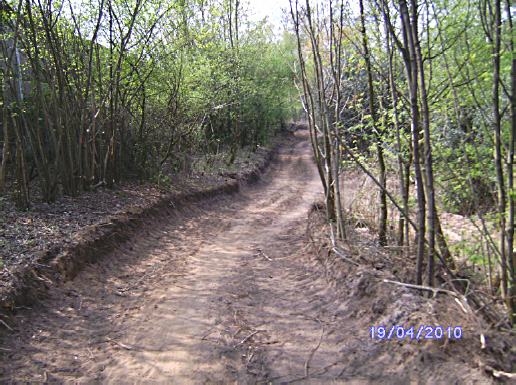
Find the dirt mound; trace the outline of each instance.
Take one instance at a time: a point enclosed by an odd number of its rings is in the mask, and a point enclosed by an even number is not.
[[[503,380],[509,379],[501,372],[512,373],[516,368],[516,339],[494,331],[478,316],[469,313],[469,309],[452,296],[443,294],[426,298],[427,293],[396,284],[412,280],[415,262],[409,258],[400,258],[393,253],[379,255],[366,261],[359,255],[344,246],[346,260],[328,251],[328,230],[321,212],[314,206],[310,214],[308,230],[317,248],[318,258],[325,268],[325,275],[342,302],[343,311],[338,314],[350,325],[360,325],[356,332],[363,337],[364,344],[360,349],[368,354],[358,354],[353,346],[345,347],[355,362],[350,365],[368,373],[390,373],[387,379],[403,378],[407,381],[421,381],[425,383],[486,383],[492,375]],[[418,339],[418,332],[421,326],[425,327]],[[392,326],[398,326],[389,338]],[[367,242],[362,246],[367,247]]]

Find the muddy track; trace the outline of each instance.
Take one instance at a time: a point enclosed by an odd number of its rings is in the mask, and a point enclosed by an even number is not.
[[[311,204],[321,196],[321,185],[311,157],[311,148],[306,132],[298,131],[295,144],[281,149],[275,161],[260,182],[243,188],[239,194],[205,201],[190,205],[140,231],[129,241],[94,265],[89,266],[77,275],[75,279],[50,290],[49,298],[41,301],[37,309],[18,313],[16,331],[1,347],[0,381],[147,382],[275,382],[349,380],[399,383],[408,380],[409,376],[399,364],[400,356],[390,358],[389,349],[368,339],[368,324],[360,321],[360,311],[353,313],[327,281],[323,266],[309,254],[310,246],[306,234],[306,217]]]

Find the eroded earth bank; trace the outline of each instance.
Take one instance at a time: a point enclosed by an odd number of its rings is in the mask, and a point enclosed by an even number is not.
[[[330,381],[359,383],[370,382],[403,383],[408,381],[481,383],[490,381],[479,363],[473,362],[469,351],[478,345],[474,335],[453,341],[380,341],[371,339],[369,329],[381,320],[403,323],[428,304],[405,289],[371,284],[363,280],[368,271],[355,269],[342,289],[316,256],[307,229],[307,215],[313,202],[322,199],[322,189],[312,158],[308,132],[299,130],[293,145],[283,147],[259,182],[243,187],[237,195],[213,198],[178,209],[174,214],[141,230],[132,239],[84,270],[73,280],[50,289],[49,295],[32,309],[20,310],[14,317],[16,324],[1,345],[0,377],[1,381],[146,382],[259,382]]]

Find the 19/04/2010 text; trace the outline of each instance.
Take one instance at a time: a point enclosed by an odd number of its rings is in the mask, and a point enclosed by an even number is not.
[[[376,327],[374,326],[369,329],[370,333],[372,339],[402,339],[406,338],[419,340],[420,339],[458,339],[462,338],[462,328],[459,326],[450,326],[446,327],[436,326],[437,327],[420,325],[418,328],[412,326],[408,328],[394,325],[390,328],[382,326]]]

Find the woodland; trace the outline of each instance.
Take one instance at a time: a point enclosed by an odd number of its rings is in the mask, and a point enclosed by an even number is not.
[[[300,91],[310,127],[314,153],[326,195],[326,216],[336,238],[346,239],[349,220],[342,209],[341,173],[346,164],[352,164],[368,175],[379,189],[376,206],[378,212],[369,215],[380,247],[408,247],[416,254],[415,283],[422,291],[441,286],[465,294],[474,307],[482,310],[492,306],[498,301],[485,293],[497,293],[495,297],[502,300],[506,319],[494,323],[512,325],[515,311],[514,283],[515,278],[514,231],[515,213],[514,150],[516,127],[516,57],[514,53],[513,7],[511,1],[366,1],[360,0],[353,18],[343,2],[312,3],[292,0],[290,12],[298,49],[296,85]],[[472,224],[475,234],[451,245],[440,221],[441,213],[457,213]],[[468,261],[481,267],[480,275],[467,271]],[[388,211],[397,213],[397,221]]]
[[[466,299],[476,311],[483,312],[496,328],[512,329],[516,312],[514,235],[515,213],[514,149],[516,130],[516,59],[513,21],[516,11],[510,0],[361,0],[351,5],[344,1],[291,0],[284,12],[284,32],[275,34],[267,20],[251,22],[249,5],[236,0],[184,0],[173,2],[158,0],[5,0],[0,3],[1,65],[1,132],[0,203],[27,212],[36,201],[52,203],[64,196],[76,196],[129,181],[150,182],[163,187],[187,173],[202,173],[219,160],[230,166],[244,147],[255,150],[269,142],[269,135],[303,116],[309,127],[313,153],[325,195],[324,209],[334,242],[347,240],[350,229],[360,225],[373,229],[378,247],[416,258],[413,287],[427,294],[446,290]],[[352,169],[367,174],[375,186],[375,204],[362,218],[343,209],[345,172]],[[458,242],[452,242],[445,232],[442,217],[446,212],[458,215],[473,231]],[[1,255],[3,264],[17,257]]]

